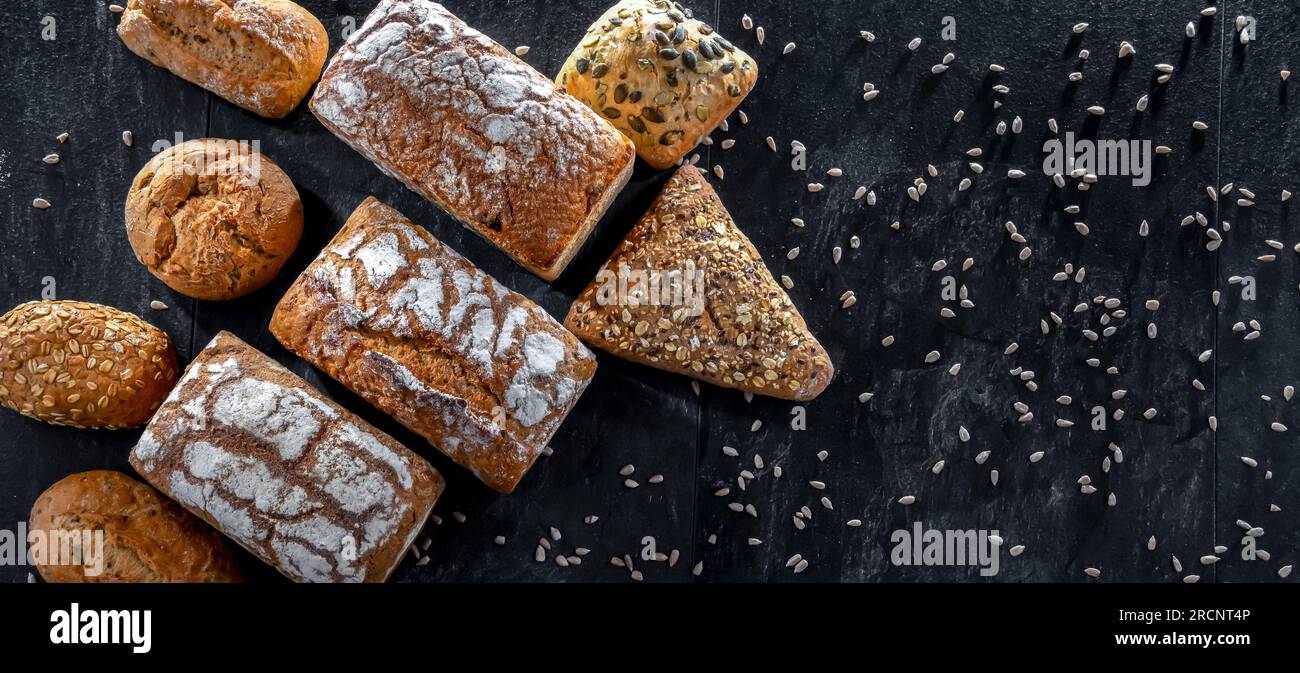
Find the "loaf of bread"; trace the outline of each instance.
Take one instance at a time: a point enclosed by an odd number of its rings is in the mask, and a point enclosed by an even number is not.
[[[808,400],[822,393],[833,376],[833,364],[783,289],[775,281],[755,247],[739,229],[709,183],[694,166],[685,165],[674,174],[651,207],[571,307],[564,324],[587,343],[630,360],[693,377],[717,385],[785,399]]]
[[[31,417],[58,425],[86,428],[120,429],[144,425],[176,381],[179,366],[168,335],[134,315],[107,306],[77,301],[32,301],[16,307],[0,318],[0,404]]]
[[[246,295],[271,281],[298,244],[303,225],[303,208],[294,185],[278,166],[247,143],[212,138],[188,141],[164,150],[151,159],[136,175],[126,199],[125,218],[128,237],[137,259],[169,287],[185,295],[203,300],[226,300]]]
[[[561,273],[629,177],[635,158],[634,146],[613,127],[497,43],[462,22],[440,5],[427,0],[382,0],[332,59],[311,101],[310,108],[325,126],[384,171],[437,205],[540,277],[551,281]]]
[[[31,511],[28,529],[29,539],[40,539],[32,550],[42,549],[36,565],[39,572],[47,582],[187,583],[238,582],[242,579],[232,550],[212,528],[148,486],[118,471],[97,470],[70,475],[51,486],[38,498]]]
[[[597,364],[590,351],[537,304],[503,286],[397,211],[370,197],[354,211],[342,229],[286,293],[272,314],[271,331],[288,350],[300,355],[421,436],[494,489],[510,493],[541,452],[593,376]]]
[[[622,0],[605,12],[589,29],[561,69],[556,80],[560,86],[614,124],[635,143],[639,157],[659,170],[672,166],[731,114],[752,89],[758,77],[758,67],[752,58],[698,19],[679,3],[666,0]]]
[[[328,52],[328,35],[319,21],[308,11],[288,0],[129,0],[116,30],[125,45],[138,56],[241,107],[268,118],[283,118],[299,104],[319,75]]]
[[[423,459],[319,393],[282,366],[227,332],[220,332],[192,362],[131,453],[130,463],[147,481],[290,578],[301,582],[382,582],[389,576],[422,528],[444,485],[441,475]]]

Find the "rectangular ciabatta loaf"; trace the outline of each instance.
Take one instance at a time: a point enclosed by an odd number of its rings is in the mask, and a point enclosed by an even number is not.
[[[540,277],[553,281],[565,268],[629,177],[635,158],[635,146],[615,128],[499,44],[470,27],[440,5],[427,0],[382,0],[331,60],[309,105],[327,128],[382,169],[440,207]]]
[[[396,210],[371,197],[361,203],[335,237],[289,289],[274,311],[270,331],[285,345],[418,434],[497,491],[511,492],[543,449],[593,377],[597,363],[589,350],[539,305],[500,284]]]
[[[220,332],[196,358],[149,424],[131,454],[130,463],[147,481],[291,579],[302,582],[382,582],[389,576],[422,528],[445,485],[441,475],[422,458],[325,397],[279,364],[227,332]]]

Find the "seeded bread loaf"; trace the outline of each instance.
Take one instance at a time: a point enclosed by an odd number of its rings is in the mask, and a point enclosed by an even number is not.
[[[605,12],[590,28],[562,67],[556,81],[565,90],[603,116],[634,141],[639,156],[657,170],[673,166],[737,108],[756,83],[758,69],[754,60],[693,15],[679,3],[666,0],[622,0]]]
[[[784,290],[776,283],[757,250],[739,229],[709,183],[694,166],[685,165],[674,174],[651,207],[571,307],[564,324],[587,343],[636,362],[687,375],[717,385],[785,399],[809,400],[823,392],[833,375],[833,364]]]
[[[591,353],[540,306],[503,286],[395,210],[370,197],[355,210],[342,229],[282,298],[273,315],[270,331],[285,345],[415,432],[498,491],[511,492],[542,451],[593,376],[597,364]]]
[[[311,109],[325,126],[384,171],[431,201],[543,279],[552,280],[561,273],[630,176],[635,147],[614,128],[497,43],[462,22],[440,5],[426,0],[382,0],[332,59],[310,103]]]
[[[246,295],[271,281],[298,244],[303,225],[303,208],[294,185],[278,166],[246,143],[210,138],[187,141],[158,153],[137,173],[126,199],[125,218],[128,237],[137,259],[169,287],[187,296],[207,300],[227,300]]]
[[[328,35],[319,21],[305,9],[287,0],[129,0],[116,30],[125,45],[138,56],[243,108],[269,118],[283,118],[298,105],[318,77],[328,52]]]
[[[38,559],[37,569],[47,582],[185,583],[238,582],[242,580],[234,554],[223,539],[212,528],[148,486],[118,471],[97,470],[70,475],[50,486],[34,503],[29,521],[29,537],[36,534],[43,542],[44,560]],[[63,558],[62,542],[66,540],[74,557]],[[80,564],[68,563],[79,558]]]
[[[302,582],[382,582],[389,576],[422,528],[445,483],[426,461],[324,396],[270,358],[228,333],[220,332],[192,362],[131,453],[130,463],[147,481],[291,579]]]
[[[178,370],[175,354],[167,334],[134,315],[107,306],[77,301],[32,301],[16,307],[0,318],[0,404],[33,418],[55,424],[83,428],[120,429],[144,425],[176,381]]]

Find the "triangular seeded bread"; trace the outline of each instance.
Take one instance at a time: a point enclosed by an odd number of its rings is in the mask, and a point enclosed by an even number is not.
[[[714,190],[695,167],[686,164],[674,174],[651,207],[572,306],[563,324],[587,343],[629,360],[694,377],[717,385],[785,399],[808,400],[823,392],[834,372],[831,361],[784,290],[778,285],[751,241],[739,230]]]

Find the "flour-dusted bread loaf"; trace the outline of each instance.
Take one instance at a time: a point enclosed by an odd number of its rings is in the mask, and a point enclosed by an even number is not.
[[[247,143],[213,138],[191,140],[163,150],[143,166],[134,179],[126,200],[125,219],[128,238],[137,259],[169,287],[185,295],[204,300],[229,300],[253,292],[272,280],[295,249],[303,228],[303,207],[294,185],[278,166]]]
[[[389,576],[422,528],[445,483],[440,474],[423,459],[324,396],[270,358],[228,333],[220,332],[192,362],[131,453],[130,463],[147,481],[290,578],[302,582],[382,582]]]
[[[282,343],[421,436],[494,489],[510,493],[536,459],[591,380],[597,365],[590,351],[540,306],[503,286],[395,210],[371,197],[356,208],[342,229],[286,293],[273,314],[271,331]]]
[[[668,0],[621,0],[594,22],[556,76],[560,86],[614,124],[635,143],[639,157],[660,170],[674,165],[738,107],[757,81],[758,69],[754,60],[707,25],[692,17],[691,10]]]
[[[635,157],[634,146],[613,127],[497,43],[466,25],[440,5],[426,0],[382,0],[331,61],[309,105],[321,122],[350,146],[542,278],[552,280],[562,272],[630,176]]]
[[[0,405],[49,423],[80,428],[122,429],[144,425],[174,385],[179,369],[169,335],[138,317],[108,306],[78,301],[54,300],[25,302],[0,317]]]
[[[298,105],[318,77],[328,52],[328,35],[319,21],[308,11],[288,0],[129,0],[116,31],[126,46],[142,58],[243,108],[269,118],[283,118]]]
[[[589,344],[628,359],[723,386],[785,399],[808,400],[822,393],[834,374],[833,364],[784,290],[778,285],[749,239],[739,230],[712,187],[693,165],[679,168],[649,209],[571,307],[564,324]]]
[[[101,582],[144,583],[183,582],[187,583],[238,582],[242,579],[235,557],[223,538],[209,526],[148,486],[118,471],[97,470],[70,475],[50,486],[34,503],[28,525],[29,535],[38,534],[44,543],[46,559],[37,563],[38,571],[47,582],[97,583]],[[51,558],[60,539],[79,542],[81,564],[69,564],[65,558]],[[98,540],[102,540],[102,548],[96,549]]]

